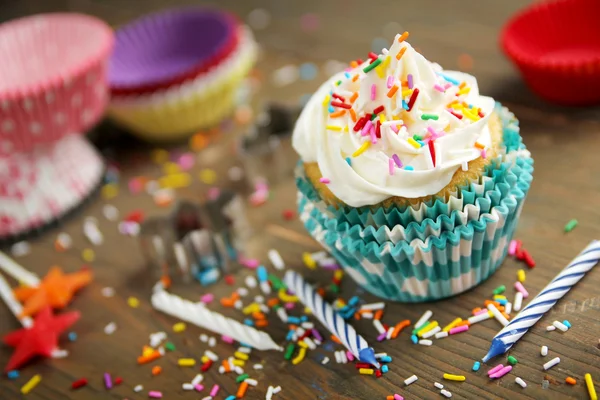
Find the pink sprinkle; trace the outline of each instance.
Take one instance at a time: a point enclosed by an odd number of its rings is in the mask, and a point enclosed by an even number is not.
[[[390,124],[391,129],[397,134],[399,131],[398,126],[396,124],[392,124],[391,126]]]
[[[367,136],[369,133],[369,131],[373,125],[371,120],[368,120],[363,128],[361,133],[363,137],[364,136]]]
[[[390,175],[394,175],[394,171],[395,167],[394,160],[391,158],[389,158],[388,165],[389,173]]]
[[[284,309],[291,310],[295,308],[295,303],[287,302],[288,303],[285,303],[284,307],[286,308]]]
[[[393,85],[393,75],[392,77],[391,75],[387,77],[387,81],[386,85],[388,89],[392,87]]]
[[[481,151],[481,157],[484,159],[486,159],[486,151],[487,150],[483,149]]]
[[[446,90],[450,88],[451,86],[452,88],[452,84],[451,83],[447,83],[444,85],[444,89]]]
[[[375,100],[376,98],[376,91],[377,89],[375,84],[372,84],[371,89],[371,100]]]
[[[508,365],[497,372],[493,374],[489,375],[489,377],[493,379],[497,379],[502,377],[507,374],[512,370],[512,366],[510,365]]]
[[[133,178],[129,180],[128,185],[130,193],[135,194],[139,193],[143,188],[143,184],[141,179],[137,178]]]
[[[221,192],[220,188],[216,187],[212,187],[208,189],[208,191],[207,196],[209,200],[215,200],[220,196]]]
[[[269,187],[266,181],[258,181],[255,185],[256,192],[257,191],[268,191],[269,189]]]
[[[208,293],[203,295],[202,295],[200,299],[202,303],[207,304],[211,303],[214,299],[214,294],[212,293]]]
[[[242,258],[239,262],[244,266],[248,268],[254,269],[258,267],[260,265],[260,261],[256,259],[250,259]]]
[[[163,397],[162,392],[158,391],[149,391],[148,394],[149,397],[152,398],[161,398]]]
[[[190,153],[184,153],[178,158],[177,163],[182,170],[187,170],[191,169],[194,165],[195,161],[194,155]]]
[[[220,387],[218,384],[215,384],[212,388],[210,392],[210,396],[213,397],[215,397],[219,391]]]
[[[523,294],[523,298],[527,298],[529,295],[528,291],[525,288],[520,281],[516,281],[514,286],[516,290]]]
[[[456,334],[470,330],[468,325],[463,325],[461,326],[460,326],[450,329],[449,332],[450,335]]]
[[[505,367],[501,364],[498,364],[497,366],[493,368],[488,371],[488,375],[491,375],[495,373]]]
[[[322,183],[327,184],[331,183],[330,182],[330,179],[323,177],[321,177],[319,181]]]
[[[517,241],[515,240],[511,240],[510,245],[509,243],[508,254],[511,255],[515,255],[517,246]]]
[[[445,89],[441,86],[439,84],[435,84],[434,87],[434,89],[442,93],[445,93]]]
[[[382,333],[375,339],[379,342],[381,342],[386,339],[387,333],[388,332],[384,332]]]
[[[372,126],[372,128],[369,133],[370,133],[371,140],[372,144],[376,144],[377,143],[377,139],[375,126]]]
[[[490,311],[486,308],[483,309],[475,313],[474,315],[478,315],[486,313],[487,313]]]
[[[203,390],[204,388],[204,386],[200,384],[196,384],[194,387],[195,390],[199,392]]]
[[[398,394],[394,394],[394,400],[404,400],[404,396],[403,398],[402,396]]]
[[[221,338],[222,340],[222,341],[229,344],[233,344],[234,343],[234,339],[228,336],[224,335],[223,334]]]
[[[408,74],[407,77],[407,81],[408,87],[409,89],[413,89],[414,85],[413,84],[413,78],[412,74]]]
[[[346,351],[346,356],[348,360],[349,362],[350,360],[350,362],[354,360],[354,356],[353,355],[350,351]]]

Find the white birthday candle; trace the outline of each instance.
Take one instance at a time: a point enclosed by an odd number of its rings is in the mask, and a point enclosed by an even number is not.
[[[307,284],[299,274],[290,270],[286,272],[284,280],[290,291],[294,292],[303,304],[310,309],[314,316],[334,334],[355,357],[362,361],[373,365],[378,368],[380,365],[376,358],[373,350],[362,336],[358,335],[354,328],[345,321],[309,284]]]
[[[490,349],[483,359],[484,363],[493,357],[504,353],[508,350],[547,312],[554,306],[557,301],[561,298],[590,270],[596,265],[600,259],[600,242],[594,240],[567,266],[515,317],[494,337]]]
[[[219,334],[228,336],[240,342],[259,350],[283,350],[267,333],[241,323],[216,312],[211,311],[205,307],[202,303],[195,303],[181,298],[175,295],[170,294],[163,290],[159,290],[152,295],[151,302],[154,308],[175,317]]]

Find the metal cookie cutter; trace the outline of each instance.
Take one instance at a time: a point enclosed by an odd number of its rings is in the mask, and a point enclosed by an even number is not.
[[[201,284],[206,285],[216,282],[222,275],[230,273],[240,266],[237,262],[238,256],[243,250],[243,244],[250,233],[250,229],[241,197],[231,192],[220,192],[217,196],[201,204],[186,200],[179,201],[169,216],[148,219],[142,225],[140,235],[140,243],[149,266],[155,273],[157,278],[167,276],[174,280],[189,282],[195,277]]]

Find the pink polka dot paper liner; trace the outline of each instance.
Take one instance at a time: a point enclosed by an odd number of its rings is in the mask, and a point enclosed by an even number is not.
[[[0,90],[0,156],[32,150],[36,145],[55,142],[67,134],[86,131],[102,117],[108,101],[106,78],[107,60],[113,45],[113,33],[109,26],[94,17],[79,14],[58,13],[37,15],[16,20],[0,25],[0,61]]]

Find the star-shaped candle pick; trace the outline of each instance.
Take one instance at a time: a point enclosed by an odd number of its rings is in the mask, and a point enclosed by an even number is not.
[[[92,278],[92,272],[88,269],[83,269],[77,272],[66,274],[60,268],[54,265],[37,287],[23,286],[14,290],[14,294],[17,299],[23,303],[23,310],[20,316],[31,316],[36,314],[47,305],[55,309],[64,308],[71,300],[76,291],[89,283]]]
[[[15,348],[15,350],[6,366],[5,371],[7,372],[18,368],[36,356],[41,356],[50,357],[57,346],[59,335],[79,319],[80,313],[76,311],[64,313],[57,316],[53,316],[50,306],[45,306],[37,315],[31,328],[22,328],[7,334],[3,339],[4,343]]]

